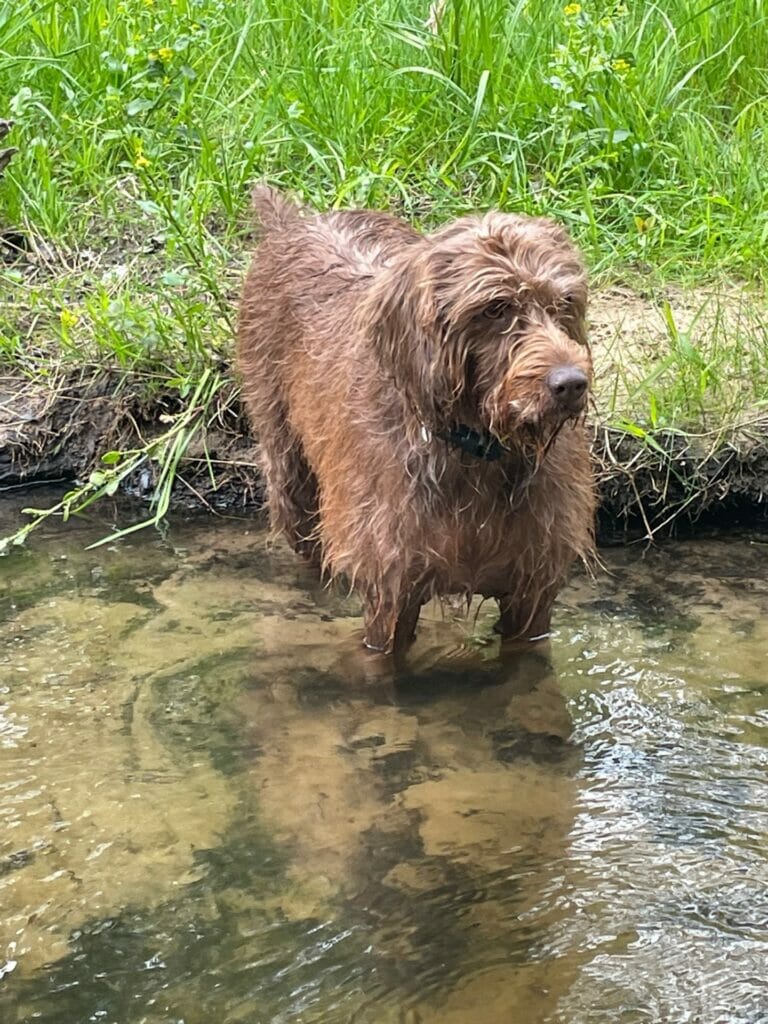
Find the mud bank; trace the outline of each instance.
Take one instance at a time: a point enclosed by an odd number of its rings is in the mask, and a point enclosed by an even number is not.
[[[603,541],[686,532],[705,527],[751,524],[766,517],[768,505],[768,417],[713,441],[712,436],[657,432],[648,440],[593,421],[593,447],[601,500],[599,527]],[[161,434],[185,406],[176,393],[148,392],[145,378],[109,371],[83,369],[40,385],[17,376],[0,377],[0,490],[15,490],[43,483],[70,484],[87,478],[105,451],[137,449]],[[255,464],[257,451],[240,409],[235,383],[226,383],[218,393],[215,409],[207,411],[205,426],[198,430],[183,454],[171,502],[177,511],[210,511],[258,514],[263,494]],[[158,463],[149,459],[123,482],[120,492],[147,503],[152,499],[157,479]]]
[[[100,464],[103,452],[126,451],[143,447],[166,431],[169,423],[189,409],[176,392],[148,388],[146,377],[118,371],[83,368],[42,385],[13,375],[0,376],[0,489],[17,489],[47,483],[71,484],[86,479]],[[255,510],[261,505],[261,488],[254,466],[256,449],[239,410],[235,385],[222,387],[214,409],[207,410],[206,421],[185,448],[174,490],[172,505],[179,510]],[[150,502],[157,482],[159,463],[151,458],[125,480],[120,492]]]

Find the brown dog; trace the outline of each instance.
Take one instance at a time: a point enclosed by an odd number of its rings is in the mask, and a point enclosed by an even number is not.
[[[563,229],[548,220],[492,212],[483,217],[467,217],[425,236],[385,213],[360,210],[307,215],[270,188],[257,187],[253,197],[262,235],[244,286],[237,353],[246,406],[259,439],[272,525],[331,576],[344,575],[362,596],[367,646],[384,651],[403,648],[412,637],[422,604],[432,595],[479,594],[497,599],[500,609],[499,630],[504,638],[535,638],[549,631],[552,604],[572,561],[592,555],[595,496],[583,418],[592,372],[585,331],[586,281],[582,263]]]

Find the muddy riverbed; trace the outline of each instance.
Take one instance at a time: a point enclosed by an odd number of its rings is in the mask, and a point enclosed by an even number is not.
[[[93,521],[52,527],[0,561],[0,1013],[3,1023],[188,1024],[545,1024],[762,1024],[768,1017],[768,536],[758,534],[606,551],[607,571],[594,583],[578,577],[561,597],[552,642],[502,656],[489,635],[493,609],[477,608],[467,620],[433,607],[425,619],[407,669],[394,676],[360,654],[355,602],[319,589],[303,566],[246,520],[174,523],[164,537],[150,531],[87,552],[107,524]]]

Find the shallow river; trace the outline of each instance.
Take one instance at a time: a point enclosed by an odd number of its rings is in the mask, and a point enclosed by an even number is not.
[[[85,551],[105,530],[104,522],[52,528],[0,562],[0,1021],[60,1024],[544,1024],[755,1024],[768,1021],[768,537],[753,536],[606,551],[606,570],[594,584],[581,577],[561,596],[553,641],[502,657],[489,636],[491,608],[474,609],[469,619],[430,609],[407,669],[394,677],[359,652],[355,604],[319,589],[295,558],[246,522],[209,520]]]

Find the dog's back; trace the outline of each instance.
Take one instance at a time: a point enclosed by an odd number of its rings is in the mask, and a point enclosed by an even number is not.
[[[314,378],[336,377],[340,361],[353,362],[367,355],[352,339],[351,319],[361,297],[396,255],[409,247],[425,243],[424,236],[390,214],[366,210],[342,210],[319,214],[305,211],[271,187],[260,185],[253,191],[253,205],[257,220],[258,244],[246,278],[241,307],[237,357],[244,384],[243,396],[252,420],[262,438],[276,419],[275,404],[281,395],[285,409],[280,413],[281,424],[291,418],[289,394],[297,382],[306,390]]]
[[[259,240],[243,289],[237,347],[237,361],[243,385],[242,398],[258,437],[260,466],[268,487],[270,518],[274,528],[285,533],[297,551],[317,556],[318,492],[314,461],[307,461],[308,420],[323,437],[339,427],[341,410],[349,406],[353,367],[368,363],[372,357],[352,328],[353,313],[362,296],[398,251],[425,241],[422,235],[394,217],[375,211],[333,211],[323,214],[307,213],[275,190],[259,185],[252,194]],[[361,375],[374,386],[375,366]]]
[[[343,359],[354,360],[349,323],[359,300],[392,258],[403,249],[424,242],[424,237],[406,224],[383,212],[362,210],[336,211],[320,214],[305,211],[271,187],[257,186],[252,196],[259,241],[246,279],[241,308],[237,356],[244,382],[244,398],[254,424],[264,433],[264,424],[271,419],[277,391],[286,397],[293,380],[308,383],[316,373],[325,377]]]
[[[336,210],[321,214],[310,213],[307,217],[300,208],[276,190],[261,184],[254,189],[252,200],[257,222],[261,249],[266,243],[273,259],[283,250],[284,260],[294,266],[295,251],[298,247],[313,264],[313,277],[317,276],[318,261],[331,276],[341,275],[347,287],[351,278],[358,277],[364,283],[405,246],[423,243],[424,237],[404,222],[386,213],[370,210]]]

